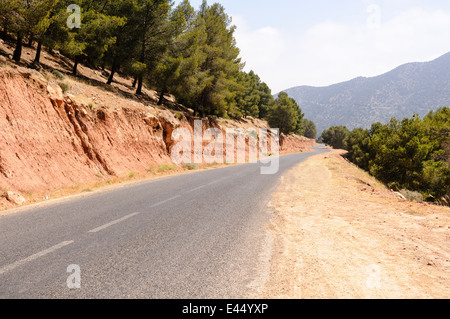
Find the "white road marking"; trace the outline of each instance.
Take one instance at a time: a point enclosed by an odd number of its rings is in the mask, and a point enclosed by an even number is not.
[[[139,214],[140,213],[134,213],[129,215],[128,215],[122,218],[116,220],[104,225],[89,231],[89,233],[96,233],[101,231],[109,227],[124,221]]]
[[[182,196],[178,195],[176,196],[175,196],[166,200],[159,202],[151,206],[151,208],[153,208],[164,204],[168,202],[178,198]]]
[[[209,186],[219,183],[229,178],[230,177],[225,177],[220,179],[204,185],[197,187],[186,192],[188,194],[196,191],[206,187]]]
[[[6,266],[2,268],[0,268],[0,275],[12,270],[25,264],[32,261],[44,256],[64,247],[73,243],[75,241],[66,241],[47,249],[30,256],[26,258]]]
[[[221,182],[229,178],[230,177],[226,177],[222,178],[213,182],[207,184],[209,187],[209,185],[213,185]]]
[[[191,190],[190,190],[185,193],[191,193],[201,189],[207,186],[205,185],[201,185],[203,186],[200,186]]]

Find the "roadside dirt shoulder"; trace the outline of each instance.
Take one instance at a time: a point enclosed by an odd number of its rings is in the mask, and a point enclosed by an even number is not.
[[[273,239],[269,278],[259,298],[306,299],[373,299],[450,298],[450,208],[407,201],[402,199],[364,172],[342,158],[338,150],[327,154],[314,157],[296,167],[284,177],[270,205],[275,214],[268,230]]]

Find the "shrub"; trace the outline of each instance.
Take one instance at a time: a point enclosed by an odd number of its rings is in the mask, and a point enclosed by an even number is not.
[[[132,171],[130,172],[125,176],[129,179],[131,179],[135,177],[136,176],[136,172]]]
[[[400,192],[407,200],[411,201],[415,201],[420,203],[423,202],[424,198],[422,194],[418,192],[414,191],[406,190],[407,189],[404,189],[400,190]]]
[[[58,84],[62,90],[63,94],[64,93],[70,90],[71,88],[69,84],[63,82],[59,82]]]
[[[177,169],[178,168],[174,165],[170,164],[163,164],[158,168],[158,172],[162,173],[170,171],[173,171]]]
[[[65,79],[65,75],[61,73],[61,72],[57,70],[53,70],[52,73],[55,77],[56,78],[60,80],[64,80]]]
[[[148,173],[152,173],[152,174],[156,172],[157,170],[156,166],[154,164],[150,164],[147,170]]]
[[[199,165],[198,167],[198,164],[194,163],[187,163],[189,164],[184,164],[183,167],[185,170],[194,170],[198,169]]]

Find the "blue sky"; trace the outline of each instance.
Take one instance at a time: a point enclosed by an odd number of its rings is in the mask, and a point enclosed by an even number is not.
[[[237,27],[235,36],[243,59],[246,63],[246,71],[253,69],[272,89],[273,93],[298,85],[324,86],[351,79],[358,76],[375,76],[386,72],[404,63],[411,62],[428,61],[450,51],[450,1],[446,0],[318,0],[314,1],[306,0],[220,0],[207,3],[219,2],[223,5]],[[197,9],[200,5],[202,0],[191,0],[191,4]]]

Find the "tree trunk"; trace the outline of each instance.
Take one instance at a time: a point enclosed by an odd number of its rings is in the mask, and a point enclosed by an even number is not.
[[[116,72],[117,66],[117,61],[116,63],[117,59],[115,58],[114,58],[111,70],[111,72],[108,79],[107,83],[108,85],[112,84],[115,72]]]
[[[113,67],[109,76],[108,81],[107,79],[107,84],[110,85],[112,84],[115,72],[115,68]]]
[[[143,80],[143,76],[141,73],[138,77],[138,84],[136,92],[136,95],[140,95],[142,94]]]
[[[28,47],[32,47],[34,41],[34,37],[32,33],[30,33],[29,38]]]
[[[0,38],[5,39],[3,40],[7,40],[7,34],[8,36],[7,28],[8,27],[4,26],[2,32],[0,34]]]
[[[17,35],[17,41],[15,50],[13,54],[13,58],[16,62],[20,62],[22,53],[22,41],[23,39],[21,35]]]
[[[37,65],[40,64],[40,60],[42,45],[41,41],[39,41],[37,47],[35,58],[33,64]]]
[[[165,91],[167,90],[163,89],[160,94],[159,100],[157,104],[158,105],[162,105],[164,100]]]
[[[134,79],[132,86],[132,88],[135,88],[138,80],[138,76],[135,76]]]
[[[72,73],[72,75],[75,75],[73,76],[77,75],[77,69],[79,61],[79,56],[76,56],[75,59],[73,68]]]
[[[194,112],[193,116],[196,117],[197,117],[198,113],[198,109],[195,103],[193,107]]]

